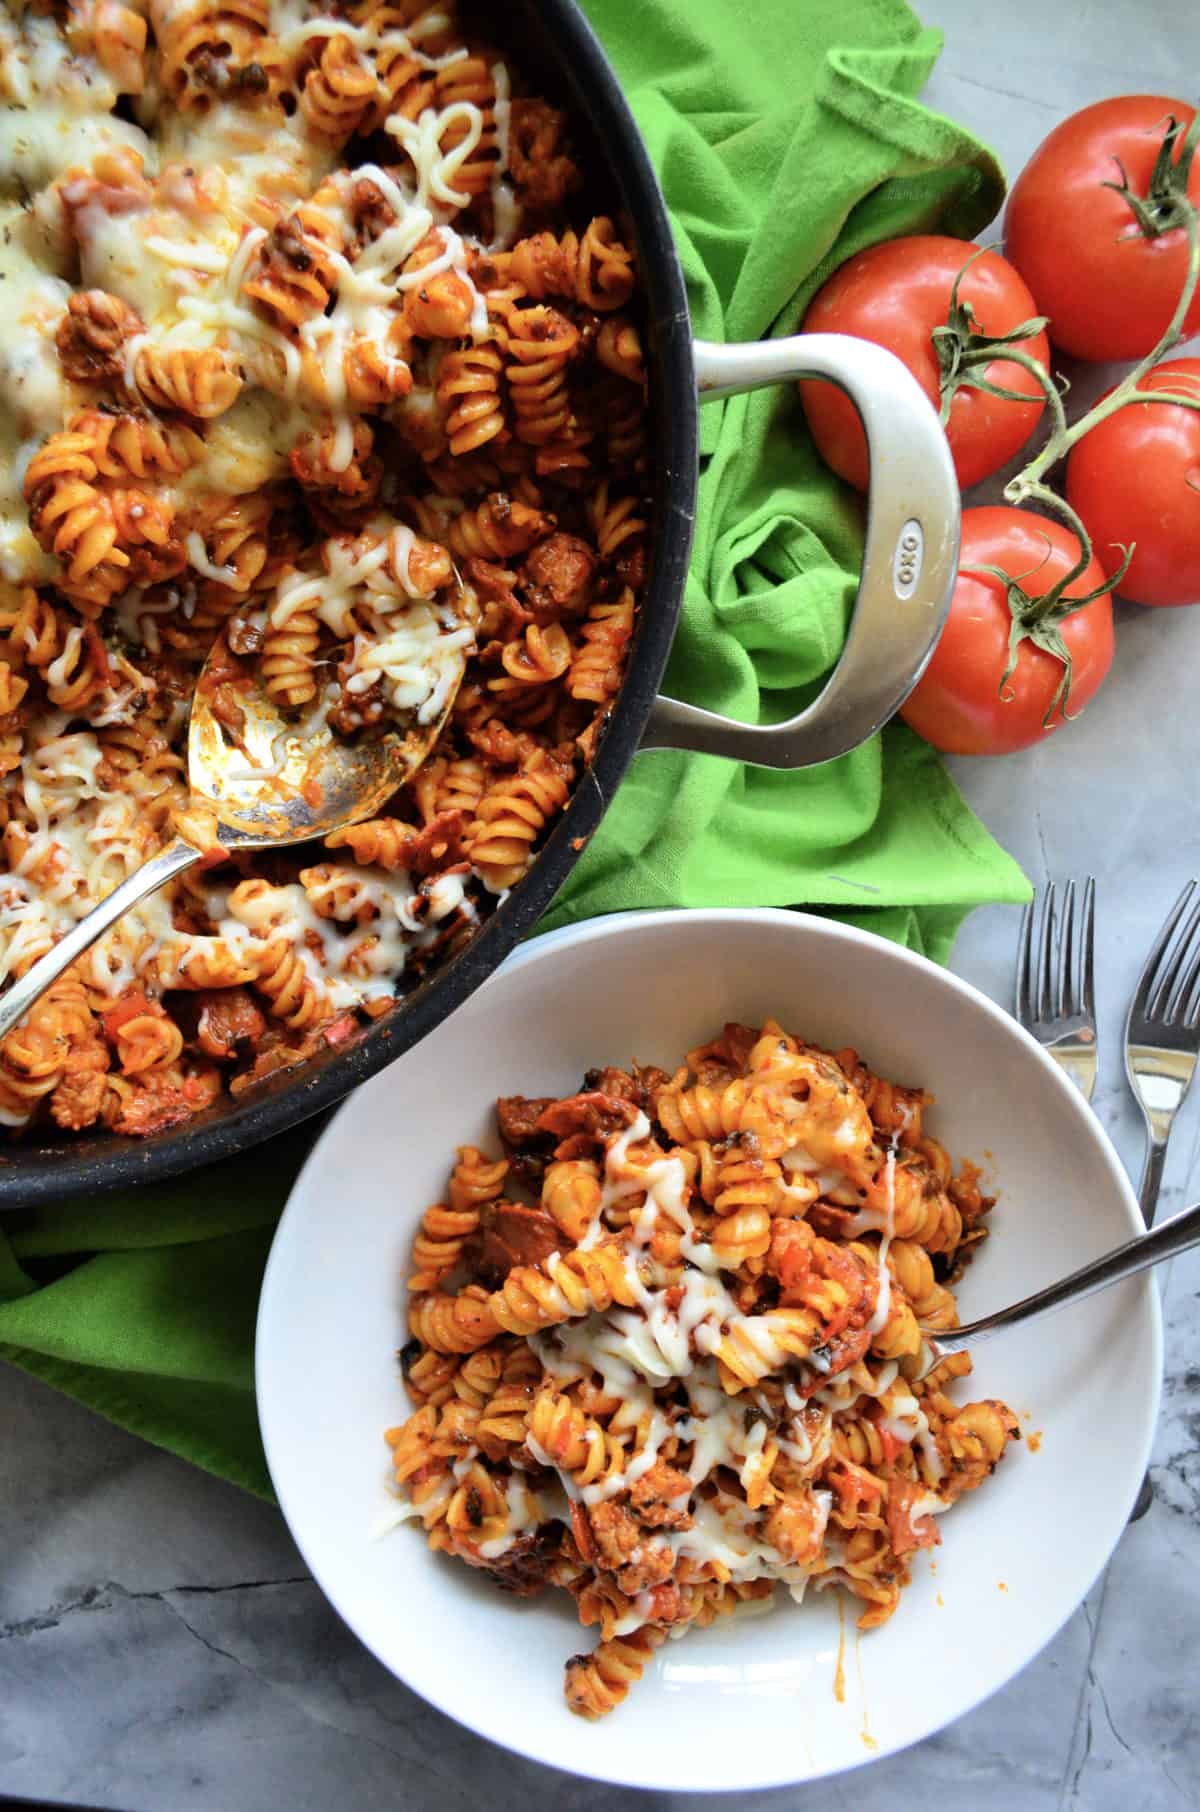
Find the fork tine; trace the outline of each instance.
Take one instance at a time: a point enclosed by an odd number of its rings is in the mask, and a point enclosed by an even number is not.
[[[1169,1017],[1168,1006],[1191,942],[1200,921],[1200,900],[1197,900],[1185,921],[1182,933],[1164,952],[1160,968],[1161,972],[1146,1008],[1147,1017],[1166,1022]],[[1196,886],[1194,881],[1188,883],[1181,899],[1190,902]],[[1183,914],[1172,914],[1173,921]]]
[[[1165,1023],[1172,1023],[1180,1013],[1190,994],[1200,968],[1200,953],[1197,948],[1197,931],[1200,926],[1200,900],[1198,900],[1184,926],[1172,964],[1173,985],[1165,1009]]]
[[[1094,1019],[1095,1012],[1094,965],[1095,879],[1089,876],[1085,885],[1080,936],[1082,959],[1082,1010]]]
[[[1023,909],[1018,949],[1016,984],[1016,1015],[1020,1023],[1028,1027],[1036,1016],[1032,978],[1033,924],[1037,901],[1035,892],[1034,897]]]
[[[1191,1026],[1195,1024],[1195,1005],[1194,998],[1197,982],[1200,978],[1200,950],[1195,950],[1193,954],[1185,977],[1178,983],[1169,1006],[1170,1022]]]
[[[1155,943],[1148,955],[1140,977],[1132,1009],[1142,1013],[1149,1013],[1148,1003],[1163,955],[1178,923],[1191,898],[1196,885],[1195,881],[1190,881],[1184,889],[1163,926]]]
[[[1037,962],[1038,977],[1037,990],[1037,1018],[1042,1019],[1049,1017],[1053,1010],[1053,970],[1056,923],[1055,903],[1056,889],[1054,881],[1050,881],[1046,888],[1040,932],[1040,940]]]
[[[1072,878],[1067,881],[1064,891],[1061,913],[1061,933],[1059,941],[1056,980],[1055,1013],[1060,1016],[1078,1010],[1075,970],[1075,919],[1076,881]]]

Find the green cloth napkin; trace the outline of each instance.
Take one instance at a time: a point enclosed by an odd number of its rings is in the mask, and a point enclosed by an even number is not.
[[[814,289],[848,255],[883,238],[938,228],[971,237],[994,216],[1004,184],[994,157],[960,129],[914,103],[942,43],[895,0],[584,0],[629,94],[668,197],[699,336],[721,341],[793,332]],[[271,1493],[253,1414],[252,1355],[255,1303],[271,1230],[313,1134],[304,1129],[270,1147],[173,1184],[30,1215],[0,1235],[0,1354],[142,1435],[261,1494]],[[543,924],[548,928],[612,910],[659,906],[810,904],[945,959],[961,918],[975,903],[1026,898],[1024,877],[971,815],[933,752],[897,723],[859,751],[819,769],[781,775],[663,751],[639,757],[599,831]],[[787,386],[706,407],[695,554],[667,683],[673,693],[750,722],[784,718],[812,697],[837,656],[855,591],[862,542],[860,502],[822,467],[807,436],[794,392]]]

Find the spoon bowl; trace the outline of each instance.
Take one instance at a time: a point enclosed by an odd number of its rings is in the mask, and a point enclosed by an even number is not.
[[[409,726],[369,731],[347,740],[336,735],[323,718],[287,719],[262,685],[239,679],[231,705],[229,686],[213,682],[224,670],[229,653],[223,631],[202,669],[192,702],[188,740],[188,775],[193,804],[182,827],[202,836],[206,807],[216,819],[215,837],[223,849],[286,845],[330,834],[333,830],[371,817],[422,766],[452,711],[466,661],[462,658],[434,716],[422,723],[419,710]]]

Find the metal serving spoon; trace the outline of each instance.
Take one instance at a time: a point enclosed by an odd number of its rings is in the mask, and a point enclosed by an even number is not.
[[[465,667],[465,655],[457,650],[457,670],[438,717],[429,724],[344,741],[325,728],[314,738],[284,718],[258,682],[237,686],[234,723],[223,722],[213,709],[222,687],[208,682],[229,657],[223,631],[200,672],[191,706],[188,740],[188,781],[192,797],[182,822],[196,834],[196,842],[181,833],[114,889],[0,997],[0,1039],[14,1028],[50,985],[127,911],[171,880],[211,855],[215,844],[224,852],[280,848],[322,836],[371,816],[421,767],[451,711]]]
[[[1148,1232],[1138,1235],[1055,1283],[1013,1305],[958,1328],[947,1330],[920,1329],[926,1342],[917,1378],[924,1377],[942,1358],[965,1350],[977,1341],[1105,1289],[1200,1244],[1200,1204],[1186,1208]]]

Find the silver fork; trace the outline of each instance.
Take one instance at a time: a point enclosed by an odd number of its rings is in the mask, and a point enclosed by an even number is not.
[[[1197,880],[1188,882],[1166,921],[1144,967],[1127,1016],[1125,1035],[1125,1065],[1130,1087],[1142,1110],[1147,1129],[1147,1146],[1138,1194],[1146,1226],[1153,1224],[1172,1124],[1192,1081],[1200,1051],[1200,898]]]
[[[1016,987],[1016,1013],[1021,1024],[1053,1055],[1090,1104],[1095,1089],[1098,1053],[1094,993],[1094,949],[1095,881],[1089,876],[1082,890],[1082,907],[1077,918],[1078,886],[1073,878],[1064,887],[1061,912],[1056,911],[1056,883],[1048,883],[1039,913],[1037,896],[1024,910],[1019,946]],[[1134,1523],[1146,1513],[1152,1501],[1152,1488],[1147,1474],[1129,1520]]]
[[[1047,884],[1039,913],[1037,896],[1025,909],[1020,935],[1016,983],[1016,1016],[1024,1028],[1054,1057],[1089,1102],[1093,1096],[1097,1071],[1097,1043],[1094,991],[1094,943],[1095,881],[1089,876],[1083,888],[1081,901],[1074,878],[1066,883],[1059,908],[1055,882]]]

